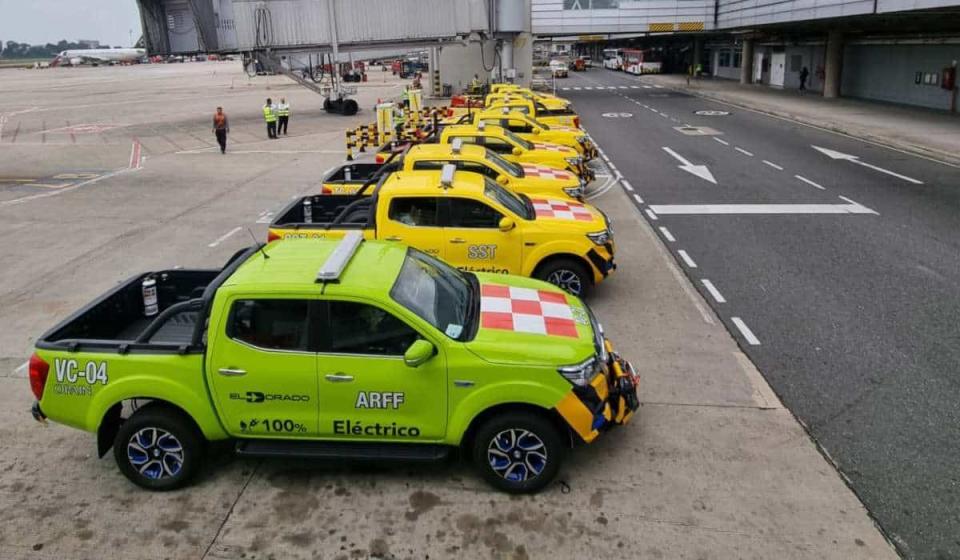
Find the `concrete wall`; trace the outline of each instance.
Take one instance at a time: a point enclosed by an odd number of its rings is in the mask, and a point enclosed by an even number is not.
[[[949,65],[955,60],[960,60],[960,45],[915,45],[848,44],[845,49],[841,89],[842,96],[879,100],[945,110],[950,108],[950,92],[941,88],[938,81],[936,85],[915,84],[917,72],[939,74],[942,68]]]
[[[477,42],[470,43],[466,46],[446,46],[440,49],[440,62],[441,84],[452,84],[454,94],[461,93],[469,86],[474,74],[478,74],[482,81],[486,81],[492,72],[484,69],[484,61],[487,69],[494,68],[495,64],[495,41],[484,41],[483,46],[483,59],[481,59],[481,43]]]

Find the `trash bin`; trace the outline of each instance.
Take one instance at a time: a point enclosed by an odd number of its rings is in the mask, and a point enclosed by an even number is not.
[[[448,98],[452,96],[452,84],[443,84],[442,87],[442,97]]]

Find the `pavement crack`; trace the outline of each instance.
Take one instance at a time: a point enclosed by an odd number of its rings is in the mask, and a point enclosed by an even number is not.
[[[233,513],[237,504],[242,497],[257,473],[262,461],[258,461],[254,466],[250,474],[247,478],[244,483],[217,529],[215,534],[199,559],[204,560],[208,555],[212,548],[219,538],[226,524],[229,520]]]

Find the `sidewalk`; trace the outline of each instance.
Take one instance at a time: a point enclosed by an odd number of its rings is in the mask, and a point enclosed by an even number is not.
[[[693,80],[688,87],[685,76],[672,75],[645,76],[648,81],[711,99],[786,118],[863,139],[894,148],[960,166],[960,116],[937,111],[848,98],[825,99],[815,92],[801,94],[796,90],[782,90],[760,85],[742,85],[732,80],[714,79]]]

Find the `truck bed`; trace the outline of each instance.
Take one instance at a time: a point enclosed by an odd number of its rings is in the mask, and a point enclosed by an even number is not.
[[[327,229],[334,227],[347,229],[364,228],[370,225],[370,211],[373,205],[374,198],[365,194],[359,195],[341,195],[335,196],[315,195],[303,197],[294,201],[281,211],[271,224],[272,228],[300,229],[298,228]],[[305,203],[308,199],[310,203],[311,211],[309,217],[305,215]]]
[[[383,164],[375,163],[351,163],[340,167],[327,174],[322,180],[324,184],[338,185],[357,184],[362,184],[374,176],[381,168]]]
[[[219,274],[220,270],[179,270],[175,269],[148,273],[136,276],[124,282],[66,320],[42,337],[42,341],[49,343],[90,341],[109,342],[137,342],[145,344],[188,344],[192,342],[201,308],[201,299],[205,289]],[[148,276],[156,278],[159,309],[157,315],[145,316],[141,282]]]

